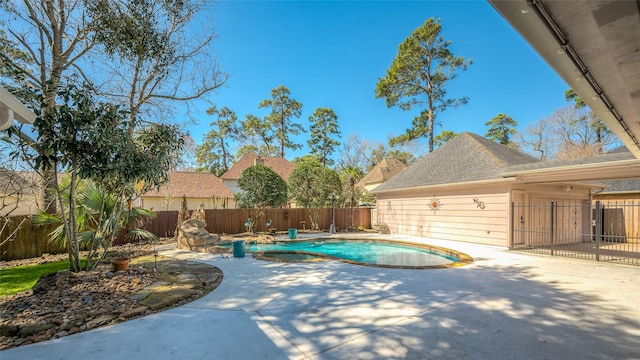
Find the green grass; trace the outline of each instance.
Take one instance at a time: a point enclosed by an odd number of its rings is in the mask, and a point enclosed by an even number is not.
[[[11,295],[15,294],[19,292],[31,289],[42,275],[56,272],[60,270],[64,270],[69,268],[69,262],[66,260],[61,261],[35,265],[29,265],[13,267],[4,269],[0,269],[0,297]]]

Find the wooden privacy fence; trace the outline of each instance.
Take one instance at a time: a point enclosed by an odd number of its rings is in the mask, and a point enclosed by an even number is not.
[[[205,210],[206,229],[211,233],[222,234],[233,234],[247,232],[245,225],[250,217],[255,223],[255,232],[266,232],[270,230],[281,231],[286,231],[290,228],[295,228],[301,230],[310,230],[311,224],[309,210],[304,208],[292,208],[288,209],[267,209],[260,218],[255,219],[256,211],[247,209],[217,209]],[[361,226],[367,229],[371,228],[371,216],[369,208],[335,208],[335,224],[337,230],[355,229]],[[178,211],[173,211],[158,212],[158,216],[147,225],[146,229],[161,237],[174,236]],[[319,226],[320,230],[328,230],[332,220],[332,208],[322,208],[320,213]],[[270,219],[270,226],[266,226]]]
[[[245,224],[250,216],[256,223],[255,232],[265,232],[270,230],[281,231],[286,231],[290,228],[310,230],[311,223],[308,209],[300,208],[291,209],[267,209],[262,217],[253,219],[255,211],[244,209],[227,209],[205,210],[206,228],[210,233],[223,234],[234,234],[246,232]],[[0,248],[0,260],[11,260],[38,257],[45,253],[66,253],[66,246],[57,246],[49,242],[49,235],[56,226],[33,227],[26,216],[16,216],[10,218],[8,228],[0,235],[4,237],[13,232],[23,219],[27,218],[17,233],[14,240],[5,242],[5,238],[0,238],[0,243],[4,243]],[[342,231],[362,227],[367,229],[371,228],[371,216],[369,208],[335,208],[335,223],[337,231]],[[157,216],[143,227],[159,237],[173,237],[175,233],[178,211],[159,211]],[[332,216],[332,209],[326,208],[320,210],[319,226],[321,230],[327,230],[331,224]],[[119,238],[115,240],[113,244],[123,244],[124,231]],[[265,226],[271,220],[270,227]]]
[[[640,243],[640,200],[603,199],[598,201],[602,204],[601,210],[603,222],[601,230],[604,236],[602,241],[619,242]]]
[[[157,216],[144,226],[144,228],[159,237],[173,237],[175,232],[177,221],[178,211],[160,211],[156,212]]]
[[[0,260],[12,260],[38,257],[45,253],[57,254],[67,252],[66,247],[61,245],[57,245],[49,241],[49,234],[58,226],[52,225],[36,227],[31,225],[30,217],[26,215],[24,216],[14,216],[9,218],[7,225],[4,230],[0,235]],[[18,226],[19,228],[14,238],[8,240],[8,237]],[[0,229],[4,224],[4,219],[0,217]]]

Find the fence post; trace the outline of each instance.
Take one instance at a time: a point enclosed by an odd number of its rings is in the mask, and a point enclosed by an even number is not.
[[[550,213],[551,211],[550,217],[551,215],[550,234],[551,254],[553,257],[554,253],[554,243],[555,215],[555,202],[551,201],[551,208]]]
[[[602,233],[603,219],[603,214],[601,202],[598,200],[595,204],[595,210],[596,214],[595,219],[596,224],[595,228],[596,236],[596,261],[600,261],[600,249]]]

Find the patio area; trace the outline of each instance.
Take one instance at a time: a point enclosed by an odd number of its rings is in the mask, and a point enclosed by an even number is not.
[[[225,359],[531,359],[637,359],[640,346],[640,312],[636,303],[640,295],[640,267],[635,267],[512,252],[502,248],[454,242],[428,240],[415,237],[370,234],[366,236],[424,242],[464,252],[475,258],[472,264],[460,268],[429,270],[400,270],[358,266],[334,261],[298,264],[259,261],[251,258],[224,258],[218,255],[190,253],[167,246],[161,251],[162,255],[208,263],[221,269],[225,275],[222,284],[207,296],[178,308],[105,328],[0,352],[2,360],[18,359],[73,358],[111,359],[124,356],[141,359],[200,358]]]

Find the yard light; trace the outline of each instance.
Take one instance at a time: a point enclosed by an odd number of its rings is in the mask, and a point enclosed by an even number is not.
[[[329,232],[330,234],[334,234],[336,232],[335,229],[335,203],[338,198],[338,196],[334,193],[332,193],[329,197],[330,202],[331,200],[332,206],[332,225],[331,223]]]

